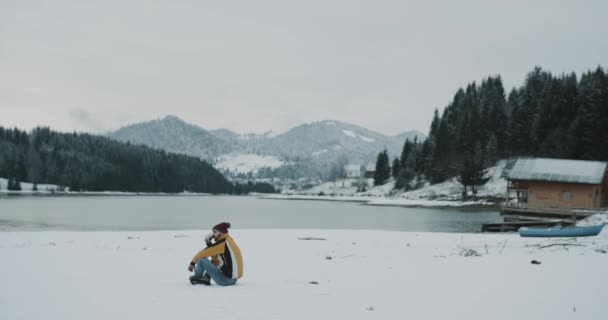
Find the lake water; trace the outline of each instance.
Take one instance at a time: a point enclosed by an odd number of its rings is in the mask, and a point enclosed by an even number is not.
[[[208,230],[216,223],[223,221],[230,221],[234,228],[303,228],[326,229],[363,229],[442,232],[479,232],[481,223],[500,222],[499,212],[493,210],[414,208],[375,206],[369,206],[351,202],[280,200],[261,199],[254,197],[220,196],[0,196],[0,231],[43,230],[175,230],[198,229]]]

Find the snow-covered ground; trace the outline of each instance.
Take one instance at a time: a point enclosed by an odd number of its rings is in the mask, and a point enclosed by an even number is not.
[[[461,195],[463,188],[456,177],[455,177],[443,182],[432,185],[428,184],[421,189],[405,192],[395,196],[408,199],[429,199],[452,200],[461,199]],[[495,166],[488,169],[485,177],[489,179],[485,185],[477,187],[477,196],[482,197],[503,197],[506,191],[507,183],[506,179],[500,177],[504,168],[505,162],[501,161]]]
[[[49,184],[37,184],[37,191],[34,191],[34,185],[31,183],[21,182],[21,193],[32,193],[36,192],[43,193],[48,193],[58,191],[59,187],[57,185]],[[8,180],[4,178],[0,178],[0,193],[7,193]]]
[[[295,230],[235,230],[231,233],[242,249],[244,260],[244,276],[235,287],[193,286],[188,283],[186,267],[193,254],[202,247],[204,231],[105,232],[0,232],[0,319],[188,319],[193,318],[216,319],[539,319],[606,319],[608,312],[604,303],[608,280],[605,273],[608,266],[608,235],[605,230],[599,237],[549,240],[521,238],[514,234],[450,234],[377,231]],[[326,240],[298,240],[305,237],[321,238]],[[533,259],[542,264],[530,264]]]
[[[590,226],[602,224],[608,224],[608,211],[604,212],[606,213],[600,213],[589,216],[586,218],[577,222],[577,226]]]
[[[217,158],[214,167],[221,171],[235,173],[235,174],[244,173],[244,174],[249,173],[256,174],[260,169],[265,168],[274,169],[288,164],[274,156],[253,154],[227,154]]]
[[[378,186],[373,186],[373,179],[346,178],[323,183],[314,187],[296,192],[287,192],[299,195],[310,195],[314,196],[321,195],[348,196],[356,196],[371,197],[369,196],[384,197],[389,196],[393,190],[394,186],[394,179],[390,179],[386,184]],[[361,192],[357,192],[361,184],[365,185],[366,191]]]

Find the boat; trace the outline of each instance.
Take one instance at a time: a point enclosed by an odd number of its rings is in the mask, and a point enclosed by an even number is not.
[[[604,224],[600,225],[591,226],[571,227],[565,227],[537,228],[533,228],[523,227],[519,229],[519,233],[521,237],[577,237],[596,236],[603,230]]]

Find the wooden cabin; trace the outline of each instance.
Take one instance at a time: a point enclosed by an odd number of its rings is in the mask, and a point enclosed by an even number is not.
[[[501,208],[501,212],[507,215],[530,216],[569,216],[575,213],[579,214],[592,213],[608,207],[608,162],[541,158],[518,158],[508,160],[502,175],[508,181],[505,205]]]

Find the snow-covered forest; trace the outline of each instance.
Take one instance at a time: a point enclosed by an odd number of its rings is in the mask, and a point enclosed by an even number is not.
[[[270,185],[257,183],[239,184],[234,185],[208,163],[196,157],[170,153],[143,146],[139,146],[118,142],[108,138],[89,134],[67,133],[59,133],[46,128],[36,128],[29,133],[16,129],[6,129],[0,126],[0,177],[8,177],[7,190],[21,190],[20,182],[25,181],[33,183],[33,189],[37,189],[37,184],[42,183],[54,184],[73,191],[94,191],[167,192],[172,193],[185,191],[209,193],[247,193],[251,191],[266,192],[273,191]]]
[[[513,88],[507,97],[500,76],[492,76],[485,79],[479,84],[474,82],[457,91],[452,101],[442,112],[436,111],[430,127],[428,138],[424,140],[407,140],[404,144],[401,154],[392,161],[392,169],[384,151],[379,154],[376,169],[376,185],[384,184],[393,175],[396,180],[395,187],[409,189],[416,188],[412,183],[418,177],[436,183],[458,176],[462,185],[474,187],[485,183],[484,169],[492,166],[500,159],[518,156],[528,156],[592,160],[608,160],[608,125],[608,76],[603,68],[598,66],[594,71],[588,71],[578,78],[574,73],[556,76],[537,67],[527,75],[525,82],[521,87]]]

